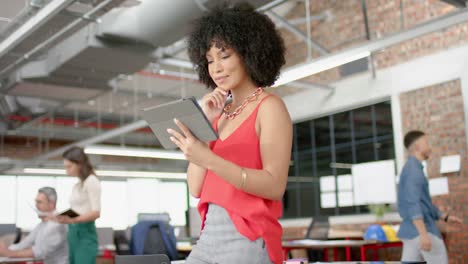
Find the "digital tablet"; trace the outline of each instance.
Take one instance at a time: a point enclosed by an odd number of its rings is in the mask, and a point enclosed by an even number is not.
[[[167,131],[168,128],[181,132],[180,130],[174,122],[174,118],[178,119],[182,123],[189,128],[193,135],[202,141],[209,142],[217,139],[218,136],[194,97],[190,97],[143,109],[142,112],[143,119],[146,121],[161,144],[166,149],[176,149],[177,147],[170,139],[170,135]]]

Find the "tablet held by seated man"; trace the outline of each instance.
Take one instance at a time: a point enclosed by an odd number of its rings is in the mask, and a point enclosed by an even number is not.
[[[53,221],[47,220],[47,215],[55,214],[55,208],[57,199],[57,195],[55,189],[50,187],[44,187],[39,190],[35,200],[39,218],[42,220],[32,231],[27,237],[18,244],[14,244],[8,247],[4,244],[0,243],[0,256],[12,258],[32,258],[43,261],[44,264],[68,264],[68,254],[67,231],[66,226]]]

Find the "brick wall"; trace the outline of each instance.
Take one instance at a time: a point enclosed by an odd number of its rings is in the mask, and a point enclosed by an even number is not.
[[[428,178],[448,177],[449,185],[449,194],[447,195],[433,197],[433,201],[441,210],[450,212],[461,217],[464,221],[468,223],[468,151],[466,144],[466,138],[461,85],[459,80],[434,85],[406,93],[400,95],[403,133],[416,129],[424,131],[429,135],[433,153],[427,163]],[[446,242],[451,264],[465,264],[468,259],[468,233],[457,230],[449,226],[442,226],[447,231]],[[462,167],[460,172],[440,175],[440,157],[453,154],[459,154],[462,158]]]
[[[333,53],[353,46],[360,45],[368,41],[366,34],[360,0],[332,1],[326,0],[310,1],[311,15],[317,15],[326,10],[333,14],[331,19],[322,21],[312,20],[311,25],[311,38]],[[455,7],[439,0],[366,0],[369,29],[371,41],[400,31],[451,12],[455,11]],[[468,43],[468,22],[437,32],[395,45],[375,54],[374,63],[377,69],[381,69],[401,63],[423,56],[438,52],[445,49]],[[304,41],[285,29],[281,29],[287,48],[287,67],[307,61],[307,48]],[[307,78],[307,80],[320,83],[327,83],[341,79],[339,71],[335,68]],[[305,7],[301,0],[286,18],[291,19],[305,17]],[[306,24],[298,24],[298,28],[306,33]],[[312,57],[316,58],[322,56],[313,49]]]

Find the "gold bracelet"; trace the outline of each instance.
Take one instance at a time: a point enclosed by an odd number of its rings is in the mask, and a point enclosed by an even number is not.
[[[246,182],[247,176],[247,174],[244,168],[241,168],[241,173],[242,179],[239,189],[242,190],[243,190]]]

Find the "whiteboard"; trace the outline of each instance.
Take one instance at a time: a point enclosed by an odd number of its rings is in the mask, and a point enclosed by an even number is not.
[[[394,160],[384,160],[386,161],[381,161],[357,164],[352,166],[353,185],[354,197],[354,205],[362,205],[382,203],[396,203],[395,164]]]

